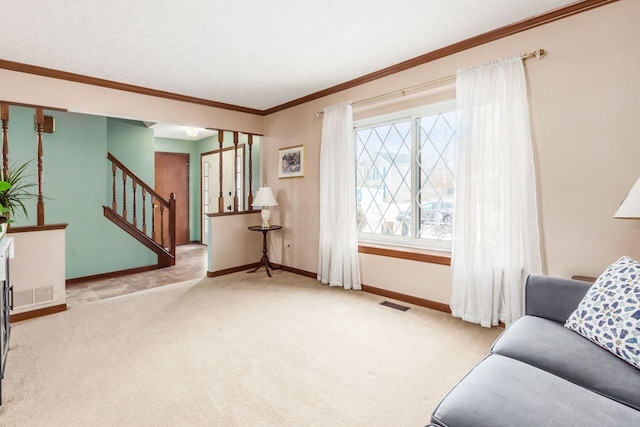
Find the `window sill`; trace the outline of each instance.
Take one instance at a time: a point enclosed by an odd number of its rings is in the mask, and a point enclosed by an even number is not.
[[[409,260],[429,263],[450,266],[451,264],[451,257],[450,253],[437,251],[411,248],[404,248],[392,247],[367,243],[358,245],[358,252],[360,253],[383,256]]]

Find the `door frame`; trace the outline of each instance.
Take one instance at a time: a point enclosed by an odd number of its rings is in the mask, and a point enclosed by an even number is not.
[[[154,154],[154,188],[155,186],[155,173],[156,155],[158,154],[177,157],[184,157],[186,160],[186,166],[187,170],[186,177],[186,196],[185,194],[186,209],[185,218],[186,216],[187,244],[191,243],[191,237],[190,230],[191,232],[190,221],[191,220],[190,213],[191,209],[190,202],[190,190],[191,192],[190,183],[191,170],[190,159],[190,154],[188,153],[175,152],[155,151]]]
[[[203,209],[204,203],[202,198],[203,194],[203,187],[204,171],[202,166],[204,157],[210,155],[231,150],[231,151],[235,151],[235,146],[223,147],[225,148],[200,153],[200,160],[199,165],[200,174],[199,184],[200,204],[199,208],[200,212],[199,220],[200,222],[200,239],[202,244],[207,244],[204,240],[204,228],[202,223],[204,218],[204,213]],[[237,145],[238,151],[242,151],[243,164],[242,165],[243,192],[246,192],[246,183],[247,179],[246,174],[246,159],[245,144],[241,143]],[[244,210],[240,212],[243,212],[247,211],[247,203],[245,195],[243,194],[239,196],[243,201]],[[239,212],[228,212],[227,214],[235,214]],[[216,201],[218,200],[219,194],[215,197]],[[237,160],[234,155],[234,161],[238,161]],[[217,171],[219,178],[220,171]],[[209,172],[211,175],[211,168]]]

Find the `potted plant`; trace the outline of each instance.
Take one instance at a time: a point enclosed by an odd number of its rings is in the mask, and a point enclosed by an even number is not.
[[[0,239],[6,232],[6,228],[8,221],[8,217],[4,215],[9,212],[9,208],[3,206],[0,202],[0,228],[1,226],[0,235]],[[3,192],[9,189],[11,185],[5,181],[0,181],[0,192]]]
[[[30,190],[37,185],[35,182],[27,182],[25,172],[31,161],[28,161],[18,167],[15,163],[10,165],[7,173],[0,182],[0,224],[10,224],[16,216],[20,214],[26,218],[28,215],[24,201],[35,199],[38,196]]]

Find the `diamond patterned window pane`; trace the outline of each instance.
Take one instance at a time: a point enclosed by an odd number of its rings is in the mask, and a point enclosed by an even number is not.
[[[401,235],[403,229],[397,219],[411,203],[411,120],[398,122],[356,131],[357,151],[357,216],[358,228],[360,232],[379,234]]]
[[[418,154],[416,158],[416,165],[419,170],[418,177],[418,195],[415,208],[419,215],[419,229],[417,237],[423,239],[451,240],[451,230],[454,214],[453,198],[455,153],[457,123],[455,111],[423,117],[417,119],[419,138]]]
[[[415,243],[429,239],[450,240],[453,216],[453,197],[454,167],[457,139],[457,121],[455,112],[432,114],[356,129],[356,142],[357,224],[360,233],[391,236],[395,239],[406,239]]]

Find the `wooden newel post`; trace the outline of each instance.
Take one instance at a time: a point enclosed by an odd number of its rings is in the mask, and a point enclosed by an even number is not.
[[[253,203],[252,184],[253,180],[252,167],[252,153],[253,139],[253,135],[249,133],[248,137],[249,155],[249,178],[248,182],[249,186],[248,197],[248,206],[246,210],[253,211]]]
[[[223,153],[222,149],[223,147],[224,135],[222,130],[218,130],[219,155],[219,186],[218,209],[218,213],[223,213],[224,211],[223,183]]]
[[[171,192],[169,202],[170,207],[169,212],[169,224],[170,246],[169,251],[173,256],[173,258],[169,265],[175,265],[176,243],[176,203],[175,194]]]
[[[238,155],[239,133],[238,131],[234,131],[234,169],[233,167],[234,173],[234,204],[233,211],[238,212],[239,205],[238,188],[238,164],[237,159]]]
[[[37,142],[37,183],[38,187],[37,206],[37,225],[41,226],[45,224],[44,215],[43,186],[43,157],[42,134],[44,126],[44,113],[42,107],[36,107],[36,120]]]
[[[3,103],[0,108],[1,108],[2,134],[3,134],[2,157],[2,177],[4,178],[8,175],[9,159],[8,161],[9,150],[8,133],[9,111],[9,105]]]

